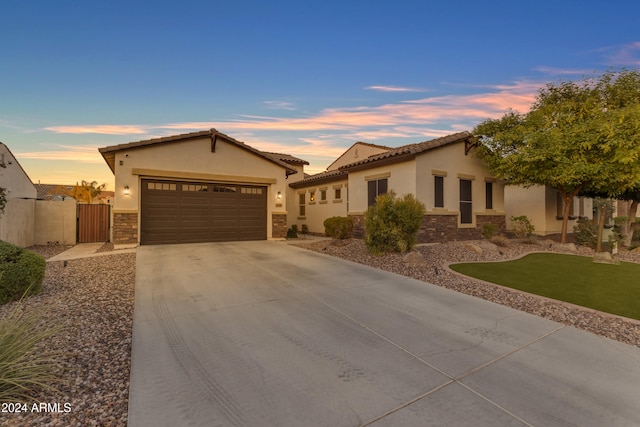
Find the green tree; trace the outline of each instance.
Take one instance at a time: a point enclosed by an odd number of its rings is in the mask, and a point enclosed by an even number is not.
[[[603,194],[613,198],[638,184],[640,180],[640,87],[640,76],[636,71],[607,72],[597,79],[550,84],[541,90],[530,111],[526,114],[510,111],[499,119],[483,121],[474,130],[480,142],[477,152],[494,175],[510,184],[523,186],[544,185],[559,190],[564,204],[561,237],[565,243],[571,200],[583,192]]]

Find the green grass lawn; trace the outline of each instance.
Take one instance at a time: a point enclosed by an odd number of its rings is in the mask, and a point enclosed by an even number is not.
[[[454,264],[449,267],[456,272],[511,288],[626,317],[640,320],[640,264],[626,263],[615,265],[594,263],[590,257],[559,254],[536,253],[528,255],[520,259],[506,262],[474,263]]]

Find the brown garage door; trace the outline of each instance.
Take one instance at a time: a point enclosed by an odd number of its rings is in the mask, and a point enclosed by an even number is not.
[[[267,187],[229,184],[154,180],[143,179],[141,195],[141,244],[162,244],[230,241],[263,240],[267,239],[267,210],[266,206],[267,194]]]

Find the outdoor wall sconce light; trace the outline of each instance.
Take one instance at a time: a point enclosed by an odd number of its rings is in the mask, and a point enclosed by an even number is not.
[[[124,188],[124,195],[127,196],[130,194],[130,190],[128,185],[125,185]]]
[[[282,196],[281,192],[279,190],[277,193],[277,200],[281,200]]]

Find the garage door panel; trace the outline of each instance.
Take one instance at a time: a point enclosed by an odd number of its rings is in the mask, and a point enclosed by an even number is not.
[[[266,187],[234,185],[225,184],[146,180],[142,181],[141,244],[156,244],[246,240],[263,240],[267,238],[266,226],[267,222]]]

